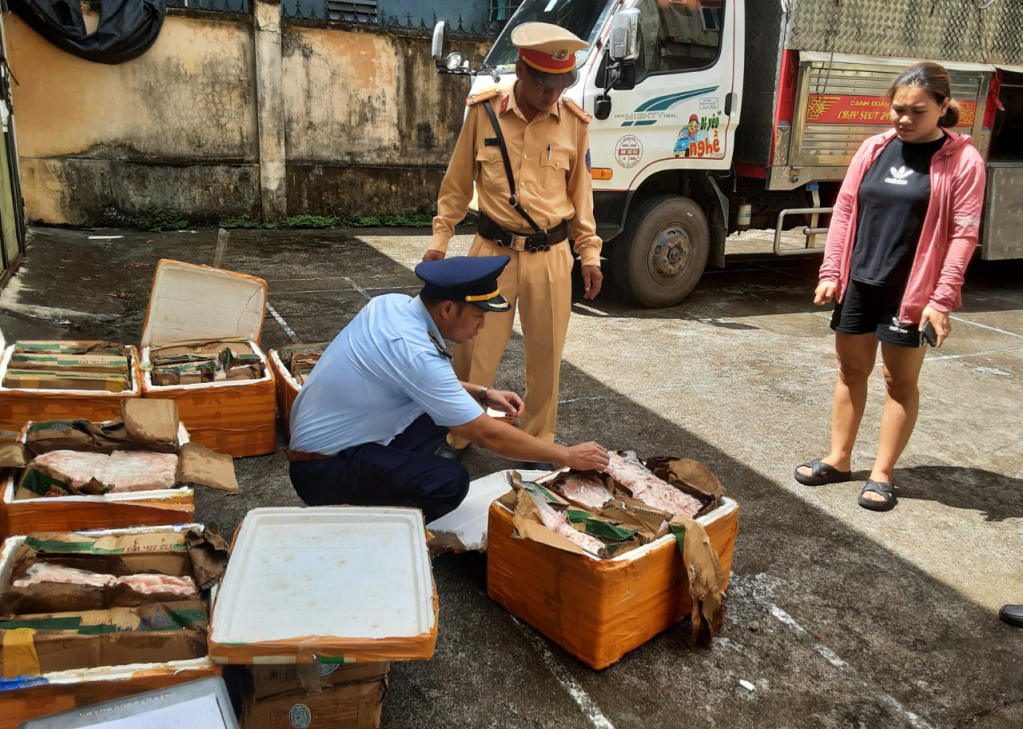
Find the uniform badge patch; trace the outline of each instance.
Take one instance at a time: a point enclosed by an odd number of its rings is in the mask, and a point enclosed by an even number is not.
[[[587,149],[586,153],[585,158],[586,167],[588,172],[592,172],[591,165],[591,156],[590,149]]]

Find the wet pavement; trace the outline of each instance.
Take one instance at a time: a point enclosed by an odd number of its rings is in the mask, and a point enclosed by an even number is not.
[[[835,364],[827,312],[811,305],[819,258],[763,257],[757,234],[746,234],[724,270],[708,272],[694,294],[679,306],[657,310],[636,309],[609,290],[592,303],[576,299],[562,375],[559,441],[597,440],[608,447],[697,458],[707,463],[742,507],[723,632],[708,650],[687,647],[688,623],[672,628],[602,672],[591,671],[487,598],[485,555],[442,555],[433,562],[441,604],[437,653],[430,662],[395,664],[384,708],[384,727],[741,727],[1023,727],[1023,633],[998,622],[996,611],[1004,602],[1023,602],[1023,441],[1019,415],[1023,398],[1023,265],[974,262],[949,342],[928,354],[921,379],[923,405],[917,429],[895,473],[901,502],[890,514],[869,513],[855,505],[859,482],[809,489],[791,479],[794,465],[826,452]],[[216,230],[156,234],[137,231],[37,229],[23,268],[0,295],[0,328],[8,341],[26,337],[107,338],[130,343],[140,338],[155,262],[162,258],[212,263]],[[232,231],[222,267],[266,278],[270,288],[263,347],[332,338],[375,294],[418,291],[412,268],[426,246],[426,230]],[[255,506],[298,505],[280,448],[275,455],[236,460],[242,494],[198,491],[197,519],[217,521],[228,532]],[[876,444],[884,384],[877,367],[853,469],[868,471]],[[524,378],[521,338],[514,336],[497,385],[522,392]],[[477,449],[464,462],[474,477],[515,465]],[[453,252],[467,251],[471,234],[455,239]]]

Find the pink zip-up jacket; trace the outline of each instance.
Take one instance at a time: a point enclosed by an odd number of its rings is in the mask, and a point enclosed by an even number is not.
[[[925,306],[947,314],[960,307],[964,272],[977,245],[986,184],[985,165],[980,153],[971,145],[969,136],[945,130],[949,138],[932,159],[930,170],[931,191],[928,207],[899,313],[899,322],[919,325]],[[858,191],[866,172],[896,134],[894,128],[864,141],[851,162],[834,207],[819,279],[838,283],[837,301],[842,302],[848,284],[858,216]]]

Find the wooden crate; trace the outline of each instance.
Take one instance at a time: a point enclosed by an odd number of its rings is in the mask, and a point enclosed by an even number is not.
[[[177,402],[181,419],[191,434],[192,440],[217,452],[239,457],[272,453],[276,447],[275,418],[276,391],[274,373],[259,345],[266,303],[266,282],[244,274],[162,259],[157,265],[142,337],[143,396],[149,398],[169,398]],[[266,373],[260,380],[244,380],[169,386],[154,386],[149,368],[149,347],[191,340],[233,339],[240,337],[249,338],[254,353],[260,355]]]
[[[689,615],[692,608],[683,561],[674,536],[669,536],[613,559],[601,560],[513,536],[513,513],[497,501],[490,506],[487,554],[487,579],[489,595],[513,615],[524,620],[588,666],[600,670]],[[718,555],[728,581],[737,529],[738,504],[726,498],[719,508],[699,519]]]

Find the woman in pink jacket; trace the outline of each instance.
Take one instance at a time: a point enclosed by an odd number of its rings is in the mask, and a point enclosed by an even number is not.
[[[888,89],[893,129],[865,140],[852,160],[835,205],[815,296],[816,305],[836,302],[830,325],[835,332],[839,374],[833,401],[830,454],[795,468],[795,480],[810,486],[851,480],[851,453],[865,407],[868,383],[880,341],[887,395],[881,421],[878,453],[857,503],[868,509],[887,512],[897,504],[892,484],[894,466],[912,434],[919,406],[918,378],[925,354],[925,338],[940,347],[951,331],[949,313],[960,307],[964,272],[977,243],[985,186],[984,162],[967,136],[950,131],[959,121],[959,108],[951,98],[948,71],[937,63],[919,63],[905,70]]]

